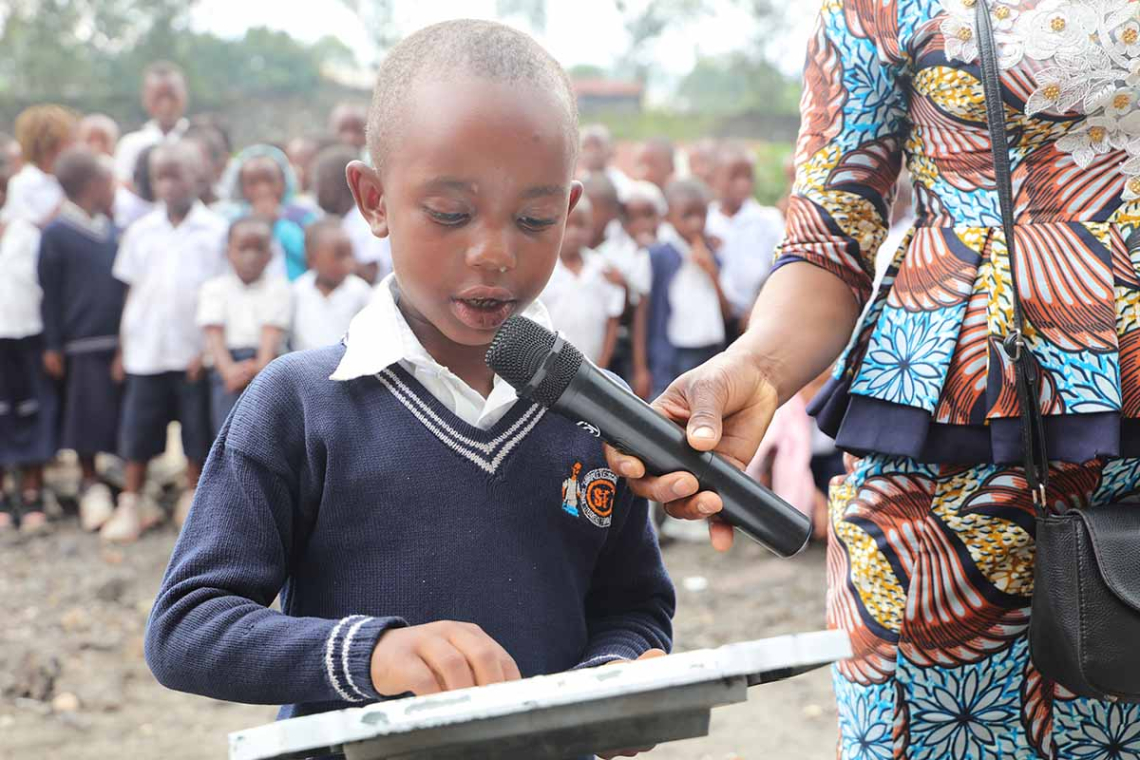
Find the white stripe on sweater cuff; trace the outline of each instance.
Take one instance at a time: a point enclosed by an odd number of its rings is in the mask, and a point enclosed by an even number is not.
[[[384,698],[374,690],[371,678],[371,665],[372,653],[380,636],[388,629],[407,626],[406,620],[396,617],[373,617],[362,615],[352,615],[339,620],[330,632],[325,649],[325,663],[326,675],[339,696],[345,701],[355,703],[378,700]]]

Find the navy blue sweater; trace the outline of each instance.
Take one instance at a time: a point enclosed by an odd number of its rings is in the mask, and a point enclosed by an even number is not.
[[[111,350],[117,346],[120,321],[127,288],[111,274],[119,240],[113,229],[102,239],[62,215],[44,229],[40,244],[38,274],[43,296],[41,309],[44,328],[45,349],[70,353]]]
[[[273,362],[245,391],[212,448],[190,514],[177,543],[148,623],[145,652],[151,671],[167,687],[231,701],[284,704],[279,718],[309,714],[382,699],[370,681],[370,655],[381,633],[390,627],[453,620],[477,623],[513,656],[524,676],[556,672],[670,648],[674,591],[664,570],[645,501],[637,498],[606,468],[600,442],[568,421],[526,401],[517,402],[500,422],[486,432],[461,421],[397,365],[377,375],[341,382],[328,380],[345,350],[337,346],[287,355]],[[268,608],[280,591],[281,613]]]

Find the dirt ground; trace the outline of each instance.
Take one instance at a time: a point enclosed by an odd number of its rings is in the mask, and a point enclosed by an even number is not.
[[[231,704],[168,691],[153,681],[142,658],[142,641],[146,618],[175,538],[172,527],[155,531],[133,546],[111,549],[78,529],[73,518],[64,518],[50,535],[31,538],[0,537],[0,760],[23,758],[80,760],[110,758],[185,760],[226,757],[226,733],[273,720],[274,708]],[[729,555],[716,555],[707,545],[675,542],[665,548],[666,561],[678,588],[677,650],[685,650],[823,627],[824,552],[817,546],[792,561],[780,561],[742,540]],[[659,760],[798,759],[833,757],[837,723],[826,669],[793,679],[752,689],[748,703],[714,711],[710,737],[661,746],[647,756]]]

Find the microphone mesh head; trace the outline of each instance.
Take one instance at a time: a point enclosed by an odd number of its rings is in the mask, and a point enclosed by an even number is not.
[[[488,366],[517,390],[522,391],[540,370],[550,354],[556,339],[556,335],[530,319],[517,315],[508,319],[498,330],[486,354],[485,361]],[[528,394],[533,400],[547,407],[553,405],[567,388],[583,362],[583,356],[574,346],[567,342],[548,368],[546,375],[535,389]]]

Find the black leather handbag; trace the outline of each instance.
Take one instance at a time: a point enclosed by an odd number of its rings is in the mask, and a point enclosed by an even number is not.
[[[1140,503],[1117,503],[1085,509],[1068,507],[1064,499],[1051,499],[1048,487],[1049,469],[1038,389],[1040,369],[1023,339],[1024,324],[1017,282],[1017,267],[1012,265],[1015,245],[1010,161],[995,45],[987,0],[976,2],[976,20],[989,131],[993,148],[997,189],[1010,259],[1013,302],[1012,332],[1002,340],[1003,349],[1013,364],[1021,416],[1026,480],[1036,510],[1036,558],[1029,639],[1031,659],[1040,673],[1079,696],[1115,701],[1140,702]],[[1140,237],[1135,233],[1129,239],[1130,248]]]

